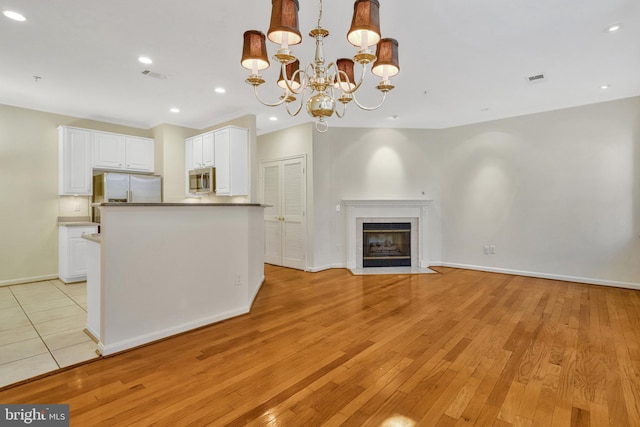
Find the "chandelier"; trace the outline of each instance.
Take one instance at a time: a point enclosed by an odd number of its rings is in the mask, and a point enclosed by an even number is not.
[[[285,104],[288,115],[297,116],[305,105],[308,113],[316,119],[316,129],[320,132],[326,132],[328,125],[325,119],[335,114],[341,119],[344,115],[348,104],[352,101],[360,108],[367,111],[375,110],[384,103],[387,93],[394,88],[390,78],[399,73],[398,42],[391,38],[381,38],[379,20],[379,0],[355,0],[352,23],[347,35],[347,40],[359,49],[353,59],[341,58],[326,65],[323,49],[323,42],[330,32],[321,26],[322,12],[322,0],[319,0],[319,10],[317,24],[308,34],[315,39],[316,44],[314,61],[301,70],[299,61],[289,47],[301,43],[302,39],[298,26],[298,15],[299,5],[297,0],[272,0],[272,9],[270,25],[267,35],[268,39],[279,45],[273,59],[281,64],[280,75],[276,83],[283,91],[278,102],[272,103],[264,102],[258,94],[258,87],[266,82],[258,72],[269,68],[270,64],[267,53],[264,33],[256,30],[249,30],[244,33],[244,39],[241,65],[252,72],[245,82],[253,86],[255,96],[262,104],[273,107]],[[365,106],[358,101],[356,93],[363,83],[368,63],[372,65],[371,72],[382,79],[376,87],[382,94],[380,103],[372,107]],[[355,78],[354,67],[356,62],[361,65],[361,73],[357,82]],[[375,55],[370,49],[376,45]]]

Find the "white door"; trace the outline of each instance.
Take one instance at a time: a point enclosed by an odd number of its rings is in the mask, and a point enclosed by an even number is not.
[[[305,192],[306,182],[305,175],[306,161],[305,157],[295,157],[297,158],[262,163],[261,172],[262,183],[261,187],[262,203],[272,206],[264,209],[265,233],[265,262],[272,264],[304,270],[306,262],[305,257],[305,233],[306,227],[305,216],[306,196]]]

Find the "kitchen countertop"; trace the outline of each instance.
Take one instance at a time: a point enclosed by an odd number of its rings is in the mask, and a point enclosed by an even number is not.
[[[270,205],[255,203],[114,203],[105,202],[101,203],[92,204],[92,206],[123,207],[132,207],[136,206],[153,207],[169,207],[173,206],[184,207],[213,207],[211,206],[220,207],[269,207]]]
[[[66,227],[81,226],[99,226],[100,224],[91,221],[90,217],[86,216],[84,217],[58,217],[57,225]]]

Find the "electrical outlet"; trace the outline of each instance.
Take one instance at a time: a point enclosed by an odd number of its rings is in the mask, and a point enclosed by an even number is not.
[[[340,212],[341,210],[341,206],[340,204],[336,204],[336,208],[335,206],[336,212]]]
[[[483,254],[488,255],[489,253],[489,246],[483,246]]]
[[[489,247],[489,253],[491,254],[495,254],[495,247],[496,246],[492,245],[490,246]]]
[[[79,202],[75,202],[74,205],[74,211],[80,211],[80,204]]]
[[[242,283],[241,279],[241,275],[239,274],[236,275],[235,286],[240,286]]]

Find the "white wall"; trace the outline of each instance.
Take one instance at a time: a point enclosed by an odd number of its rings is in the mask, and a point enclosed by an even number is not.
[[[315,227],[317,236],[331,236],[331,238],[316,239],[317,269],[333,265],[346,265],[346,230],[344,206],[337,213],[336,206],[346,199],[421,199],[434,200],[429,213],[430,252],[432,260],[440,261],[441,257],[440,216],[440,148],[437,131],[421,130],[333,128],[328,132],[314,135],[314,148],[317,152],[315,165],[316,170]]]
[[[623,100],[442,130],[358,129],[333,127],[325,134],[313,132],[309,139],[313,141],[313,216],[310,245],[314,255],[308,266],[311,271],[343,266],[346,262],[344,212],[335,212],[342,199],[434,199],[430,215],[431,261],[447,265],[640,288],[640,97]],[[290,139],[289,130],[277,132],[277,137],[260,136],[260,145],[268,137],[273,145]],[[495,246],[495,255],[483,255],[483,246]]]
[[[444,132],[446,148],[443,160],[444,183],[443,192],[443,255],[447,263],[472,268],[504,270],[597,283],[640,284],[640,212],[638,208],[640,197],[640,98],[623,100],[450,129]],[[495,255],[483,255],[483,245],[495,245]]]

